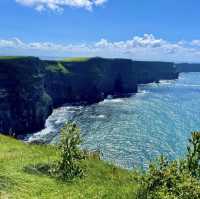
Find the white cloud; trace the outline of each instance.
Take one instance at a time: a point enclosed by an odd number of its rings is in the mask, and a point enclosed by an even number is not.
[[[2,40],[4,39],[0,40],[0,48],[8,47],[11,48],[22,48],[27,45],[23,43],[20,39],[17,38],[13,38],[9,40]]]
[[[95,5],[101,5],[105,3],[106,2],[108,1],[106,0],[96,0],[94,1]]]
[[[193,40],[191,43],[191,45],[195,46],[199,46],[200,48],[200,40]]]
[[[200,40],[186,41],[179,41],[175,43],[159,38],[157,38],[151,34],[146,34],[143,36],[136,36],[129,40],[112,42],[105,39],[92,43],[72,44],[58,44],[50,42],[25,42],[17,38],[7,39],[0,39],[0,51],[5,52],[8,54],[14,54],[35,55],[39,56],[43,55],[63,57],[70,56],[93,56],[114,57],[129,58],[137,60],[149,60],[172,61],[179,61],[200,62]]]
[[[92,10],[94,6],[100,6],[107,2],[107,0],[14,0],[18,3],[25,6],[33,7],[38,11],[42,11],[48,9],[55,11],[62,12],[65,6],[69,6],[73,7],[84,8],[88,10]]]

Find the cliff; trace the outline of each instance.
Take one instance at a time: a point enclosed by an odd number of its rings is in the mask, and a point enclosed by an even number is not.
[[[113,59],[91,58],[86,61],[70,62],[67,61],[63,62],[57,62],[49,61],[45,62],[46,66],[46,72],[45,85],[47,92],[52,98],[55,106],[58,106],[66,102],[79,102],[92,103],[97,102],[101,100],[109,94],[116,95],[121,95],[129,93],[137,92],[137,80],[135,68],[133,67],[133,63],[131,60],[121,59]],[[55,70],[55,68],[62,68],[62,70]]]
[[[186,63],[182,63],[180,64],[176,64],[177,70],[180,72],[200,72],[200,64],[192,64]]]
[[[138,84],[142,84],[154,82],[159,82],[159,80],[177,79],[179,74],[178,73],[175,64],[170,62],[151,62],[139,61],[135,61],[134,64],[137,68],[137,80]]]
[[[52,111],[52,101],[45,91],[44,86],[44,70],[43,66],[41,62],[38,58],[34,58],[30,57],[25,58],[21,57],[23,58],[0,59],[0,131],[18,134],[37,131],[44,127],[44,124],[46,119]]]
[[[144,62],[134,61],[127,59],[111,59],[95,58],[76,60],[54,61],[42,61],[37,58],[31,57],[18,57],[16,58],[0,58],[0,131],[3,132],[19,134],[25,134],[29,132],[36,132],[44,127],[45,121],[52,111],[52,107],[56,107],[68,102],[71,103],[81,102],[85,104],[89,104],[97,102],[103,99],[108,95],[123,96],[128,94],[137,92],[137,85],[143,83],[157,82],[161,79],[174,79],[179,76],[173,63],[153,62]]]
[[[92,103],[97,102],[101,100],[110,94],[113,95],[121,96],[125,95],[129,93],[133,93],[137,92],[137,85],[147,83],[156,82],[162,79],[174,79],[178,78],[178,74],[175,67],[173,63],[163,62],[150,62],[134,61],[126,59],[112,59],[94,58],[83,60],[78,61],[74,60],[70,61],[63,61],[59,62],[53,61],[46,61],[45,64],[46,72],[45,83],[45,87],[48,94],[53,98],[54,106],[58,106],[64,103],[69,102],[81,102]]]

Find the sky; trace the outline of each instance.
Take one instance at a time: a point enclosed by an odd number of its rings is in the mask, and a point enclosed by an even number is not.
[[[148,60],[163,61],[186,62],[200,62],[200,28],[199,24],[200,16],[200,0],[101,0],[0,0],[0,55],[24,55],[54,57],[71,57],[82,56],[93,57],[91,56],[130,58],[134,60]]]

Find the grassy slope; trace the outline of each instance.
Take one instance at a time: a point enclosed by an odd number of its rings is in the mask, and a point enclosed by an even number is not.
[[[83,162],[87,170],[85,178],[77,180],[71,183],[63,183],[55,179],[40,173],[34,172],[28,172],[24,171],[24,168],[31,165],[36,165],[40,163],[48,163],[56,158],[56,149],[52,146],[29,145],[8,137],[0,135],[0,199],[9,198],[26,199],[43,199],[84,198],[134,198],[137,185],[132,179],[132,173],[128,171],[117,168],[102,161],[91,159]]]
[[[70,58],[66,58],[62,60],[65,62],[84,62],[89,60],[91,58],[87,57],[72,57]]]
[[[58,62],[57,63],[49,64],[47,65],[46,70],[47,70],[53,73],[61,73],[65,75],[69,74],[71,72],[66,68],[64,67],[62,63]]]

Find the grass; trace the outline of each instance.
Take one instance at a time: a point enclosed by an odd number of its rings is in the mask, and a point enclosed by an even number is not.
[[[25,56],[0,56],[0,60],[8,60],[21,59],[29,58],[31,57]]]
[[[69,58],[64,58],[63,61],[66,62],[84,62],[89,60],[91,58],[87,57],[73,57]]]
[[[70,73],[70,71],[65,67],[64,67],[62,63],[58,62],[54,64],[50,64],[45,68],[48,70],[52,72],[53,73],[60,73],[65,74],[65,75]]]
[[[45,174],[45,165],[48,165],[57,158],[57,151],[54,146],[44,145],[39,145],[27,144],[6,136],[0,135],[0,199],[48,199],[71,199],[88,198],[86,199],[95,198],[108,198],[114,199],[119,198],[134,198],[137,187],[137,185],[133,178],[134,173],[118,168],[103,161],[91,157],[88,159],[83,161],[82,163],[86,170],[86,176],[81,179],[77,179],[70,183],[65,183]],[[40,168],[41,172],[36,168]]]

